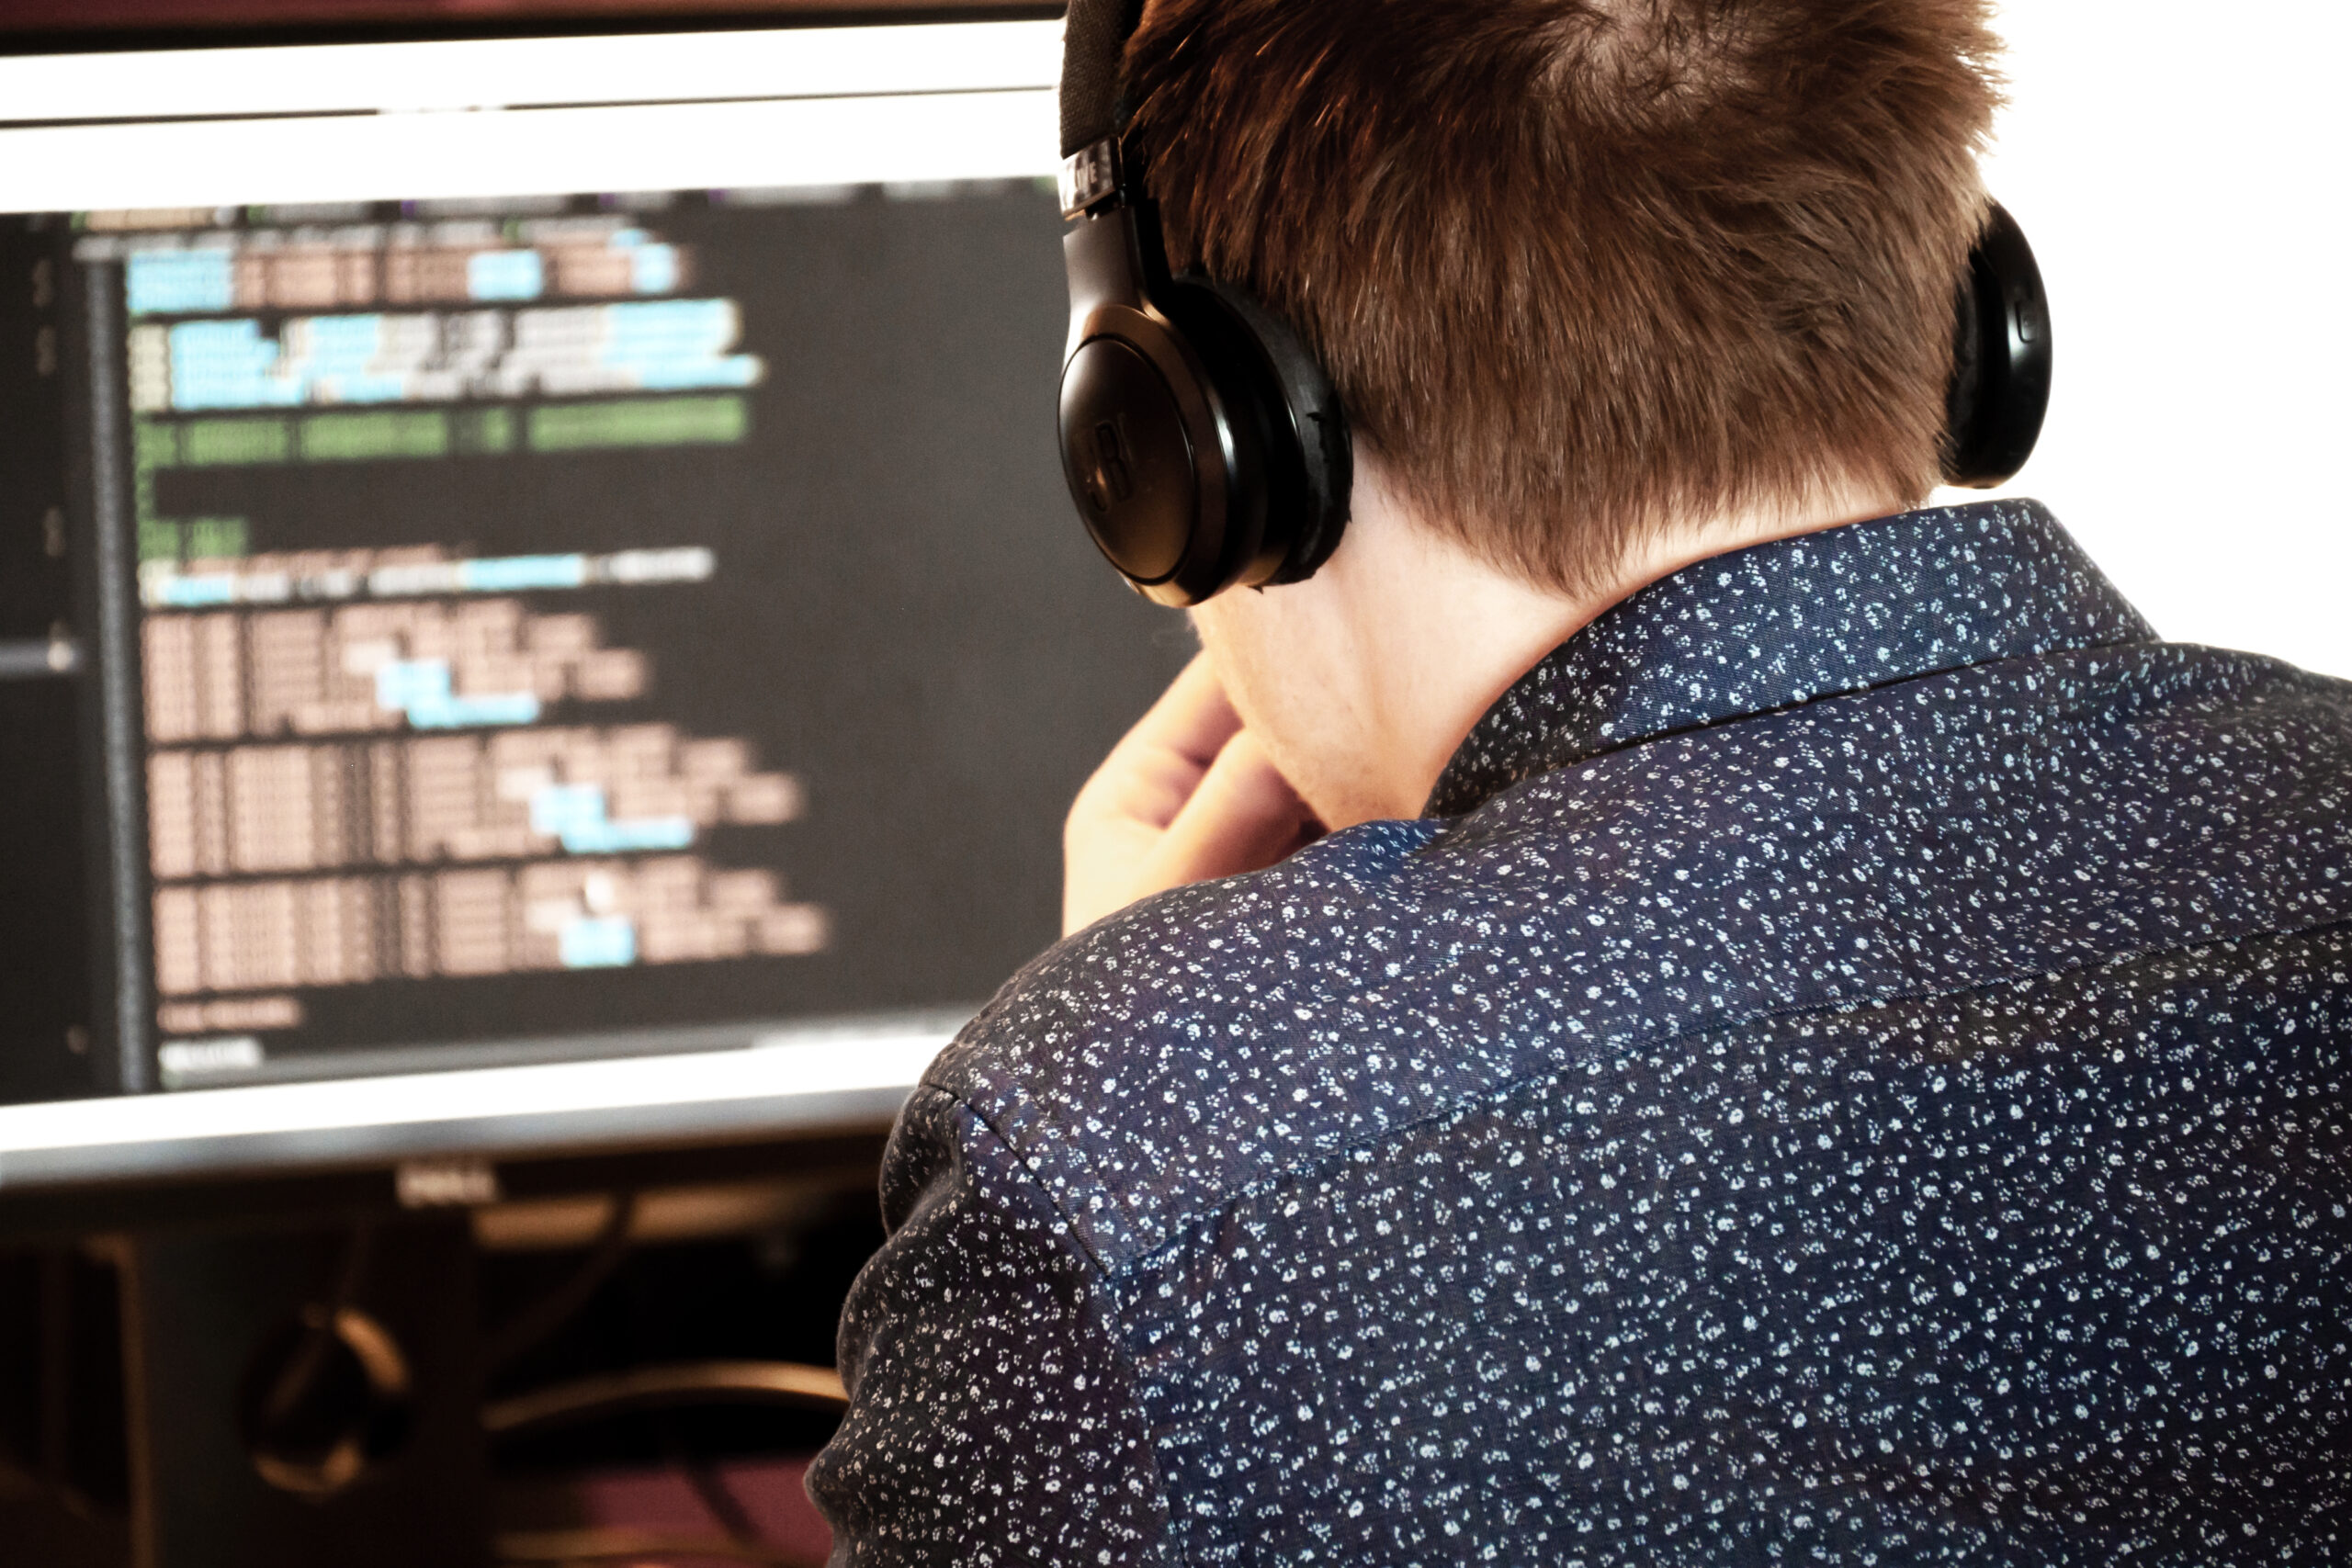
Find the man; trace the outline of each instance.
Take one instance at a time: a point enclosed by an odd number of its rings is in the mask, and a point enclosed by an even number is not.
[[[1939,468],[1954,288],[1986,205],[1973,164],[1994,104],[1981,0],[1157,0],[1125,57],[1132,129],[1175,254],[1286,313],[1333,376],[1362,443],[1348,533],[1311,580],[1215,598],[1193,614],[1205,652],[1089,783],[1069,821],[1069,938],[1007,985],[910,1100],[884,1178],[890,1240],[861,1280],[842,1330],[852,1409],[811,1478],[846,1563],[2342,1562],[2352,1551],[2352,689],[2258,658],[2162,643],[2041,509],[2022,502],[1920,511]]]

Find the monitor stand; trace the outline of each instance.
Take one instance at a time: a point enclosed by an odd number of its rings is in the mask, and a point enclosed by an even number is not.
[[[488,1568],[490,1530],[473,1247],[463,1213],[377,1220],[352,1226],[141,1234],[122,1244],[135,1568]]]

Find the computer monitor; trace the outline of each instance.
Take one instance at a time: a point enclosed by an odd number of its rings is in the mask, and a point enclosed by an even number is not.
[[[12,953],[1,1079],[0,1185],[484,1151],[883,1118],[959,1022],[1057,933],[1059,818],[1088,769],[1190,655],[1184,627],[1119,588],[1070,518],[1052,446],[1051,399],[1065,317],[1053,173],[1057,23],[989,22],[628,37],[386,43],[3,60],[0,63],[0,929]]]

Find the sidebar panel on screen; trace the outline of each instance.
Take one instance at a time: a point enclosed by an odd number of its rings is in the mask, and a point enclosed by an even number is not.
[[[1086,771],[1187,656],[1182,625],[1125,594],[1069,521],[1051,449],[1050,403],[1063,307],[1054,199],[1023,183],[84,216],[74,246],[87,286],[99,562],[113,605],[113,763],[123,933],[147,959],[120,1011],[129,1047],[162,1088],[744,1043],[786,1029],[970,1010],[1055,935],[1059,815]]]
[[[69,401],[68,268],[60,243],[62,220],[0,220],[0,1100],[44,1100],[85,1093],[115,1077],[92,1019],[94,980],[89,964],[91,848],[86,834],[93,817],[78,765],[86,712],[80,687],[68,522],[71,499],[62,458],[64,406]]]

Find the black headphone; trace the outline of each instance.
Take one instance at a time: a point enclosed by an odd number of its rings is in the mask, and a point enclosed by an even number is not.
[[[1138,592],[1165,605],[1194,605],[1230,587],[1296,582],[1313,574],[1336,548],[1348,519],[1353,456],[1346,415],[1328,376],[1286,322],[1241,291],[1198,276],[1170,276],[1156,209],[1125,163],[1121,141],[1128,113],[1118,86],[1124,49],[1139,19],[1142,0],[1073,0],[1069,8],[1060,100],[1063,214],[1072,320],[1058,402],[1063,470],[1081,518],[1099,549]],[[1958,295],[1943,470],[1950,484],[1987,489],[2013,478],[2033,450],[2046,413],[2052,358],[2048,301],[2033,254],[2015,220],[1993,204]]]

